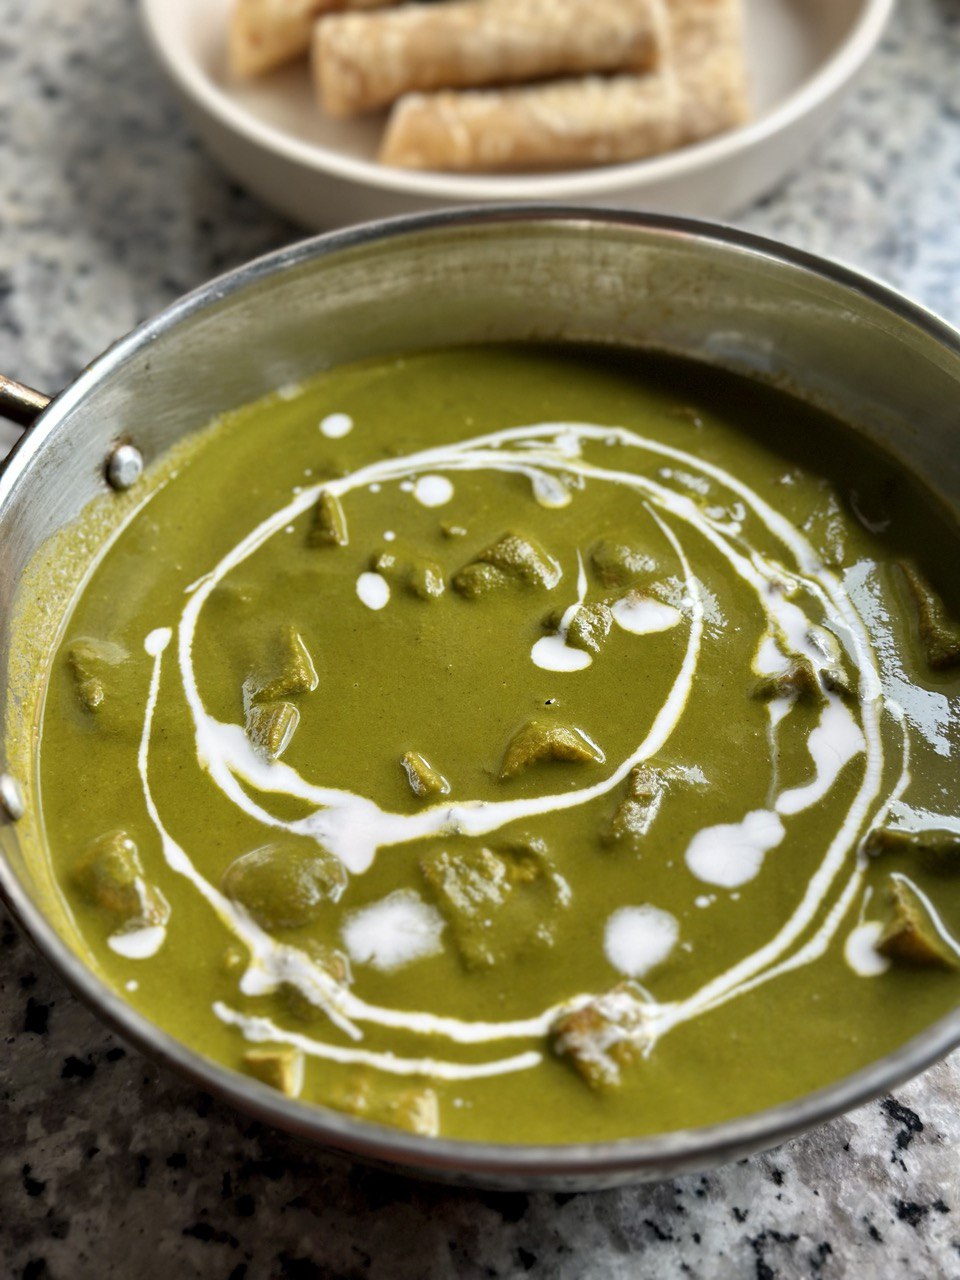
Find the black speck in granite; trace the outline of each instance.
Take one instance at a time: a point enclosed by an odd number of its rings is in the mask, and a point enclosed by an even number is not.
[[[900,1126],[895,1136],[895,1148],[891,1154],[891,1161],[898,1163],[903,1167],[902,1153],[908,1149],[916,1136],[923,1132],[923,1124],[916,1112],[900,1103],[893,1097],[882,1099],[880,1106],[889,1118]]]
[[[231,1249],[236,1249],[240,1247],[238,1238],[230,1232],[222,1228],[218,1228],[207,1222],[200,1221],[184,1228],[181,1234],[185,1237],[190,1237],[203,1243],[219,1246],[226,1246]]]
[[[24,1018],[23,1027],[24,1032],[37,1035],[43,1035],[47,1034],[50,1013],[52,1008],[52,1004],[45,1004],[30,996],[27,1002]]]
[[[238,1216],[247,1218],[255,1216],[256,1211],[256,1202],[254,1196],[250,1194],[244,1194],[236,1198],[234,1202],[234,1208]]]
[[[484,1192],[479,1194],[482,1203],[502,1219],[506,1223],[517,1223],[527,1214],[529,1207],[529,1196],[522,1193],[496,1192]]]
[[[865,1216],[863,1220],[869,1237],[875,1243],[883,1243],[883,1235],[869,1217]]]
[[[21,1171],[21,1175],[23,1188],[27,1196],[34,1198],[42,1195],[48,1183],[31,1176],[31,1165],[25,1164]]]
[[[205,1092],[201,1092],[196,1095],[195,1110],[196,1114],[200,1119],[204,1119],[209,1115],[214,1103],[213,1098]]]
[[[295,1257],[284,1253],[277,1256],[277,1262],[279,1267],[278,1280],[332,1280],[331,1273],[324,1269],[307,1257]]]
[[[833,1254],[833,1249],[831,1245],[828,1241],[822,1241],[816,1246],[816,1250],[810,1258],[810,1264],[812,1272],[816,1275],[822,1274],[824,1267]]]
[[[62,1079],[74,1079],[86,1081],[92,1078],[96,1071],[96,1065],[91,1059],[91,1055],[87,1055],[85,1060],[71,1054],[65,1060],[60,1074]]]
[[[947,1215],[951,1210],[939,1196],[935,1201],[926,1204],[895,1199],[893,1202],[897,1217],[901,1221],[905,1222],[915,1229],[919,1229],[931,1211]]]

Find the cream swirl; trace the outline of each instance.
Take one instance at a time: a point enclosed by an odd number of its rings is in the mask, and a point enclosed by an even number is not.
[[[631,431],[585,423],[545,423],[513,428],[365,466],[352,474],[306,488],[249,533],[191,588],[176,630],[179,680],[192,716],[198,762],[226,798],[263,826],[311,837],[339,858],[351,875],[363,875],[381,850],[449,832],[482,837],[514,821],[577,807],[612,792],[638,764],[655,758],[675,732],[690,698],[704,641],[704,600],[684,540],[689,534],[707,541],[757,600],[766,624],[757,648],[774,667],[799,653],[821,671],[826,663],[816,632],[826,622],[858,675],[857,715],[836,695],[826,691],[824,711],[808,742],[815,773],[810,783],[776,793],[774,774],[769,810],[744,815],[743,819],[778,831],[831,792],[844,768],[862,756],[861,778],[831,841],[790,916],[770,940],[681,1000],[662,1005],[649,996],[647,1046],[671,1028],[823,954],[855,899],[864,874],[858,859],[838,892],[835,884],[865,826],[903,790],[907,761],[893,794],[881,797],[884,769],[879,675],[866,628],[839,578],[824,566],[805,535],[747,485],[718,466]],[[674,553],[682,572],[682,610],[665,603],[655,619],[622,623],[639,635],[684,621],[687,629],[682,661],[643,739],[599,782],[576,790],[506,801],[454,800],[410,814],[391,812],[356,792],[310,783],[284,762],[265,763],[252,749],[241,727],[216,720],[205,708],[193,664],[193,641],[204,604],[221,581],[326,494],[343,501],[360,488],[378,492],[388,484],[425,485],[439,496],[446,475],[470,470],[522,475],[530,481],[536,501],[552,506],[571,490],[561,480],[617,485],[634,493]],[[146,800],[169,866],[189,879],[251,955],[240,989],[245,995],[266,994],[285,981],[321,1007],[349,1038],[361,1041],[363,1024],[391,1027],[464,1045],[540,1039],[561,1011],[575,1008],[591,997],[582,992],[527,1019],[493,1023],[389,1009],[367,1003],[318,967],[304,951],[276,941],[200,875],[187,853],[168,835],[149,784],[149,750],[164,653],[173,632],[161,629],[147,640],[155,663],[138,761]],[[380,1066],[385,1070],[459,1079],[531,1068],[541,1057],[535,1050],[470,1064],[397,1058],[329,1045],[218,1004],[214,1013],[249,1038],[286,1041],[313,1055]],[[600,466],[583,455],[588,446],[615,444],[682,465],[659,473],[689,487],[698,476],[733,494],[732,510],[706,505],[648,475]],[[750,547],[746,527],[752,518],[778,541],[789,565]],[[312,808],[307,817],[283,820],[266,807],[270,794],[296,798]],[[565,610],[556,642],[545,657],[566,670],[557,651],[586,592],[581,559],[576,604]],[[793,706],[785,700],[770,712],[771,745]],[[725,865],[720,883],[743,883],[744,871]],[[818,605],[824,618],[812,617],[793,596],[805,596]],[[695,838],[709,852],[709,828]]]

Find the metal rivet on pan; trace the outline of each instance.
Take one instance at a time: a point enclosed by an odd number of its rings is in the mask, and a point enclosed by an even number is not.
[[[131,488],[142,476],[144,468],[143,455],[132,443],[119,444],[108,457],[106,469],[107,480],[114,489],[121,491]]]
[[[23,818],[26,811],[24,796],[20,785],[14,777],[8,774],[0,774],[0,817],[4,817],[10,821],[16,822]]]

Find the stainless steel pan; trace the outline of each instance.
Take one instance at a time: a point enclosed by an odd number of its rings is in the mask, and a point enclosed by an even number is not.
[[[18,596],[36,554],[94,498],[113,489],[135,491],[141,467],[223,411],[343,360],[459,342],[539,338],[592,339],[654,346],[772,380],[839,414],[904,460],[946,504],[960,507],[960,334],[886,287],[840,267],[745,233],[681,219],[531,206],[447,213],[380,223],[310,240],[247,265],[188,296],[111,348],[54,400],[0,380],[0,411],[27,428],[0,474],[0,687],[7,689],[0,752],[0,891],[21,926],[71,987],[126,1039],[210,1091],[270,1123],[355,1156],[448,1182],[516,1188],[594,1188],[705,1167],[763,1149],[877,1095],[930,1064],[960,1041],[960,1010],[858,1074],[786,1105],[707,1129],[601,1144],[538,1148],[423,1139],[370,1126],[333,1112],[284,1098],[195,1054],[137,1014],[86,967],[56,906],[29,800],[35,776],[28,729],[46,656],[70,599],[47,600],[44,621],[24,630],[12,624]]]

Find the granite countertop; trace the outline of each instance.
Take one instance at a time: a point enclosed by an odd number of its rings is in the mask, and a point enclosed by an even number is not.
[[[0,930],[0,1275],[31,1280],[106,1280],[110,1277],[320,1280],[324,1277],[635,1277],[652,1280],[799,1277],[893,1280],[960,1276],[960,1055],[897,1092],[776,1151],[708,1174],[615,1192],[579,1195],[482,1194],[420,1185],[341,1162],[238,1115],[124,1047],[77,1003],[4,918]],[[45,389],[58,388],[116,337],[200,281],[299,234],[224,179],[200,151],[148,56],[132,4],[121,0],[0,0],[0,369]],[[827,140],[790,184],[739,218],[744,226],[865,267],[960,323],[960,0],[908,0]],[[0,452],[14,436],[0,424]]]

